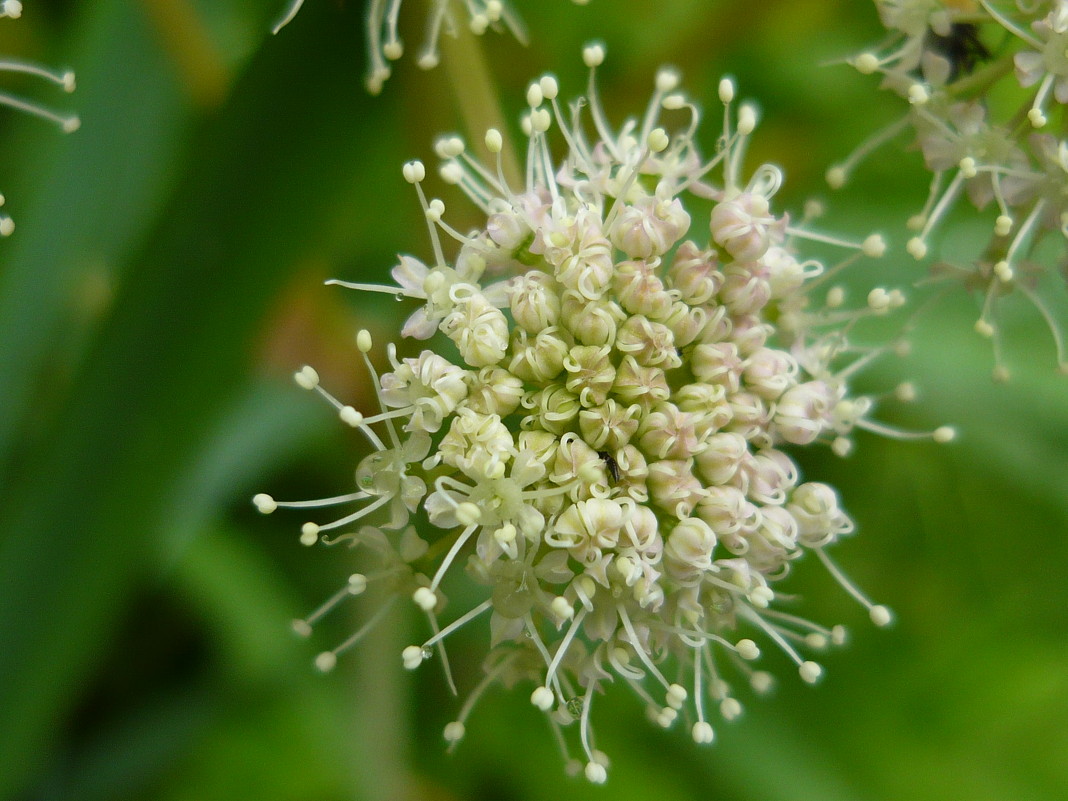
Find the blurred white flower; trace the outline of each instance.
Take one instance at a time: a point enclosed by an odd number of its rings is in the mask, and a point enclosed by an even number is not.
[[[439,42],[442,35],[457,36],[458,26],[465,24],[472,33],[480,35],[491,29],[499,31],[506,29],[521,43],[526,44],[526,32],[522,21],[507,0],[467,0],[463,3],[454,3],[450,0],[431,0],[426,22],[426,36],[417,58],[419,68],[432,69],[440,62]],[[398,33],[398,21],[403,0],[369,0],[367,15],[367,41],[369,65],[366,86],[371,94],[378,95],[391,74],[390,62],[401,58],[406,49]],[[304,0],[292,0],[281,18],[271,30],[276,34],[294,18],[302,7]],[[590,0],[571,0],[576,4],[585,5]],[[457,12],[467,17],[458,20]]]
[[[980,213],[989,208],[990,237],[971,264],[934,263],[934,278],[955,280],[980,297],[981,309],[975,328],[981,335],[994,338],[995,378],[1004,379],[1009,375],[1002,361],[995,307],[1009,295],[1021,295],[1038,310],[1052,333],[1059,370],[1068,372],[1064,314],[1054,310],[1065,305],[1048,295],[1065,281],[1065,241],[1068,236],[1068,177],[1061,154],[1066,146],[1063,136],[1030,133],[1047,125],[1050,114],[1062,114],[1068,95],[1068,0],[1008,3],[985,0],[875,0],[882,20],[892,36],[878,51],[865,52],[850,61],[863,74],[881,73],[884,85],[909,103],[907,113],[896,123],[868,138],[851,156],[828,171],[827,178],[833,188],[841,187],[862,158],[910,128],[933,178],[925,205],[908,223],[915,231],[905,249],[919,261],[928,256],[932,236],[965,194]]]

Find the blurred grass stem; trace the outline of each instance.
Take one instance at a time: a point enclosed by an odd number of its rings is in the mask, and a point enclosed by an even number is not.
[[[472,33],[465,25],[459,23],[456,27],[457,36],[441,36],[444,65],[459,109],[467,130],[468,138],[484,163],[493,164],[497,157],[489,153],[484,143],[484,135],[490,127],[500,131],[504,140],[504,146],[500,154],[504,175],[513,187],[522,187],[522,174],[506,121],[502,113],[497,91],[480,38]],[[466,13],[459,2],[452,2],[459,18],[463,18]]]

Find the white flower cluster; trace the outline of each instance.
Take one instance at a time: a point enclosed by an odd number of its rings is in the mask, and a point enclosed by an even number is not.
[[[398,23],[403,0],[369,0],[367,15],[367,39],[369,66],[366,85],[372,95],[378,95],[391,74],[390,62],[401,58],[405,47],[398,33]],[[466,0],[461,6],[467,15],[467,27],[474,34],[481,35],[490,29],[497,30],[507,29],[520,43],[526,44],[526,33],[522,20],[506,0]],[[439,41],[443,33],[455,36],[462,22],[455,18],[456,9],[450,0],[430,0],[424,43],[417,57],[417,65],[423,69],[433,69],[440,62]],[[271,30],[276,34],[294,18],[302,7],[304,0],[292,0],[281,18]],[[571,0],[578,5],[585,5],[590,0]]]
[[[66,92],[73,92],[75,88],[75,77],[73,72],[69,70],[57,71],[17,59],[4,58],[0,60],[0,72],[29,74],[60,86]],[[73,132],[81,125],[77,115],[70,114],[66,115],[57,113],[48,108],[14,95],[0,91],[0,104],[43,118],[56,124],[65,132]],[[19,19],[23,10],[22,3],[17,0],[0,0],[0,19]],[[14,221],[8,216],[0,213],[0,236],[9,236],[14,230]],[[4,204],[4,198],[0,194],[0,205]]]
[[[751,106],[733,112],[733,83],[720,83],[725,125],[715,157],[702,159],[695,143],[700,113],[679,89],[677,72],[662,70],[644,116],[613,132],[598,99],[593,75],[605,52],[596,44],[583,51],[591,78],[587,96],[562,110],[556,80],[548,76],[530,86],[524,125],[529,151],[521,187],[471,156],[456,136],[439,140],[443,179],[461,188],[486,215],[485,227],[465,236],[443,222],[444,203],[424,195],[425,168],[417,161],[404,165],[428,219],[435,256],[431,265],[404,256],[393,272],[398,286],[348,285],[420,301],[403,334],[422,339],[442,332],[453,343],[404,359],[389,345],[391,371],[378,377],[366,355],[373,347],[366,330],[356,338],[382,407],[369,417],[327,394],[310,366],[296,374],[298,384],[329,399],[344,422],[360,430],[375,449],[356,470],[356,492],[338,498],[285,504],[257,494],[258,510],[355,502],[363,507],[333,523],[305,523],[300,539],[308,546],[382,508],[389,520],[340,537],[379,554],[377,569],[353,575],[348,585],[296,628],[305,635],[324,613],[374,581],[387,581],[426,613],[432,636],[400,655],[410,670],[439,651],[450,633],[488,612],[491,638],[484,676],[443,734],[451,744],[463,738],[467,717],[488,685],[529,682],[532,704],[544,713],[569,764],[597,784],[606,780],[607,757],[597,748],[591,724],[592,702],[608,682],[628,683],[664,728],[681,718],[699,744],[713,740],[710,704],[728,721],[742,713],[726,669],[765,691],[772,677],[749,666],[760,650],[741,630],[766,639],[793,659],[804,682],[817,681],[822,667],[798,651],[842,642],[845,633],[778,610],[776,585],[804,553],[811,552],[881,626],[892,616],[850,584],[824,551],[854,527],[830,485],[803,481],[788,448],[822,442],[845,454],[855,428],[897,434],[868,418],[872,400],[850,395],[846,379],[878,353],[847,341],[858,319],[884,313],[904,302],[899,292],[874,289],[861,311],[842,310],[842,288],[831,287],[817,307],[811,292],[832,272],[795,249],[807,233],[770,208],[782,174],[767,164],[745,183],[739,179],[743,152],[757,120]],[[485,588],[483,601],[439,628],[446,605],[443,587],[462,561],[468,578]],[[844,263],[882,255],[883,242],[876,235],[854,245]],[[316,660],[324,670],[377,620]],[[568,147],[564,161],[553,162],[547,134],[555,127]],[[672,136],[658,124],[662,111],[682,118],[682,129]],[[462,243],[454,261],[445,260],[439,231]],[[569,758],[567,728],[576,728],[583,759]],[[484,140],[499,155],[503,136],[491,129]],[[925,436],[947,442],[953,431],[941,429]],[[412,524],[436,533],[421,540]],[[586,111],[597,137],[586,135]]]
[[[880,49],[856,56],[850,63],[863,74],[881,73],[884,86],[903,97],[910,106],[904,118],[868,139],[845,161],[827,171],[830,186],[839,188],[862,158],[903,131],[911,128],[933,179],[925,207],[908,222],[915,233],[906,248],[918,261],[927,257],[931,234],[964,194],[978,211],[991,208],[991,237],[972,265],[935,264],[934,273],[937,278],[957,280],[983,298],[976,329],[982,336],[994,338],[995,378],[1006,379],[994,317],[999,299],[1018,292],[1037,308],[1051,330],[1061,371],[1068,372],[1063,322],[1046,295],[1063,283],[1068,217],[1068,142],[1060,134],[1044,133],[1051,115],[1063,118],[1063,107],[1068,101],[1068,0],[1017,0],[995,4],[989,0],[875,0],[881,19],[891,36]]]

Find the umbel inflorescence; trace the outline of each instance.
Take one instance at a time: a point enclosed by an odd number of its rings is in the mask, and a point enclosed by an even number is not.
[[[463,235],[443,221],[444,204],[423,194],[424,166],[416,161],[404,165],[429,222],[434,256],[429,265],[405,255],[393,272],[397,286],[348,285],[419,302],[402,333],[423,340],[442,332],[452,343],[405,359],[389,344],[390,371],[378,376],[370,362],[371,335],[361,330],[356,342],[373,380],[381,411],[366,415],[327,394],[311,366],[296,373],[297,384],[325,396],[345,423],[360,430],[374,450],[356,467],[355,491],[342,497],[286,504],[258,494],[258,510],[354,503],[356,511],[330,523],[304,523],[301,542],[351,543],[373,564],[295,628],[307,636],[316,620],[372,582],[389,583],[394,598],[410,597],[428,619],[428,638],[398,655],[413,670],[438,651],[452,684],[443,645],[450,634],[480,617],[489,617],[490,641],[483,675],[443,734],[453,744],[464,736],[467,717],[487,686],[526,684],[532,704],[543,712],[570,765],[598,784],[606,779],[607,758],[597,747],[592,726],[594,700],[610,681],[630,685],[658,724],[668,728],[681,718],[699,744],[713,740],[712,706],[727,720],[742,712],[729,680],[740,678],[762,692],[772,679],[752,666],[760,638],[787,653],[805,682],[817,681],[822,667],[801,653],[843,641],[842,627],[826,628],[778,608],[776,584],[807,551],[884,626],[892,616],[853,587],[825,552],[854,526],[830,485],[803,481],[787,449],[825,443],[845,455],[856,429],[898,434],[869,418],[873,400],[849,393],[848,378],[880,352],[850,341],[856,323],[902,304],[900,292],[874,289],[861,310],[844,311],[842,289],[822,283],[834,271],[796,251],[809,234],[770,209],[782,173],[768,164],[743,181],[741,159],[756,120],[753,107],[733,108],[734,84],[722,81],[723,131],[714,156],[704,160],[696,147],[699,111],[678,89],[678,74],[663,69],[643,117],[613,131],[598,100],[593,74],[605,55],[596,44],[583,51],[591,79],[586,97],[562,109],[556,80],[547,76],[528,88],[526,175],[515,184],[496,166],[477,162],[455,136],[438,141],[442,178],[461,188],[486,216],[483,228]],[[451,611],[442,590],[463,576],[482,587],[483,600],[470,609]],[[843,264],[883,254],[883,242],[875,235],[848,248]],[[324,671],[378,621],[384,610],[341,645],[316,657]],[[553,161],[548,142],[554,128],[568,149],[562,162]],[[493,129],[484,137],[489,151],[500,154],[503,136]],[[662,112],[682,120],[674,135],[658,125]],[[447,259],[441,233],[460,243],[456,257]],[[569,758],[569,739],[581,746],[581,762]],[[941,429],[926,436],[948,441],[952,431]]]
[[[1060,369],[1068,373],[1064,336],[1064,282],[1068,277],[1065,239],[1068,235],[1068,145],[1063,136],[1068,90],[1068,0],[874,0],[889,37],[881,46],[850,60],[862,74],[881,74],[884,86],[908,101],[908,111],[899,121],[874,135],[826,176],[833,187],[841,186],[862,158],[907,129],[912,131],[932,178],[926,204],[908,223],[915,231],[906,248],[918,261],[927,257],[932,236],[963,194],[978,211],[989,210],[989,238],[969,265],[938,261],[933,268],[934,278],[956,280],[982,298],[976,332],[994,339],[996,379],[1008,377],[1001,359],[996,313],[999,300],[1012,294],[1023,296],[1038,309],[1052,333]]]
[[[468,30],[479,36],[489,30],[507,30],[521,43],[526,43],[526,31],[521,18],[506,0],[467,0],[462,4],[447,0],[431,0],[426,22],[426,35],[416,60],[421,69],[433,69],[440,61],[439,42],[442,34],[456,36],[460,25],[466,24]],[[367,42],[369,63],[366,84],[368,91],[375,95],[379,94],[392,71],[389,64],[403,57],[405,48],[398,31],[400,12],[404,0],[369,0],[367,11]],[[303,6],[304,0],[290,0],[285,12],[272,29],[276,34],[294,18]],[[572,0],[575,4],[584,5],[590,0]]]

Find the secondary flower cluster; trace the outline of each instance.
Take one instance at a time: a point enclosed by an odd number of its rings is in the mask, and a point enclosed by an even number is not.
[[[75,75],[71,70],[57,71],[16,59],[0,59],[0,72],[27,74],[44,79],[61,87],[67,92],[73,92],[75,87]],[[57,124],[65,132],[74,132],[80,124],[78,116],[58,114],[46,107],[5,92],[0,92],[0,104],[41,117]],[[0,0],[0,19],[18,19],[22,13],[22,4],[17,0]],[[14,221],[8,216],[0,213],[0,236],[9,236],[14,230]],[[4,204],[4,198],[0,194],[0,205]]]
[[[402,334],[422,340],[443,333],[451,342],[402,359],[389,344],[390,371],[378,376],[366,354],[374,347],[366,330],[356,337],[381,408],[368,416],[328,395],[311,366],[296,373],[297,383],[331,401],[343,422],[360,430],[375,450],[356,469],[356,491],[338,498],[283,504],[262,493],[253,500],[259,510],[355,503],[361,508],[331,523],[304,523],[301,541],[356,544],[375,564],[295,627],[306,636],[317,619],[372,582],[389,582],[393,597],[409,597],[426,614],[431,635],[400,654],[409,670],[438,653],[452,684],[442,645],[451,633],[481,616],[489,616],[490,645],[483,676],[443,734],[451,744],[464,737],[467,717],[488,685],[528,683],[532,705],[544,712],[568,763],[596,784],[605,781],[608,759],[596,746],[590,709],[607,682],[627,683],[664,728],[681,718],[699,744],[713,740],[710,705],[729,721],[742,711],[728,678],[733,673],[763,692],[772,678],[750,666],[760,649],[747,632],[777,646],[796,663],[801,680],[815,682],[822,667],[800,652],[843,641],[842,627],[827,628],[777,608],[776,583],[809,551],[868,611],[876,626],[890,622],[888,608],[873,604],[847,580],[824,551],[854,527],[832,487],[803,480],[787,449],[823,442],[844,455],[857,428],[897,434],[869,418],[872,400],[850,394],[847,379],[880,351],[862,349],[847,338],[857,320],[901,305],[901,293],[875,288],[860,311],[842,311],[842,288],[813,293],[832,271],[795,249],[802,238],[832,241],[795,226],[770,208],[782,174],[767,164],[742,182],[742,155],[757,118],[745,104],[734,114],[732,82],[720,84],[725,126],[714,157],[703,160],[695,142],[700,113],[679,90],[677,73],[663,69],[644,115],[613,132],[598,99],[593,76],[605,53],[596,44],[583,52],[591,77],[587,97],[561,109],[556,80],[547,76],[528,88],[526,175],[514,180],[473,158],[456,136],[438,141],[442,178],[462,189],[486,216],[483,228],[465,236],[443,221],[443,201],[425,196],[421,162],[404,165],[429,222],[435,259],[429,265],[406,255],[392,272],[398,286],[346,285],[419,301]],[[485,599],[441,626],[447,607],[444,591],[463,566]],[[380,618],[383,610],[343,644],[316,657],[325,671]],[[883,242],[875,235],[850,247],[845,263],[882,254]],[[548,133],[556,127],[568,150],[562,163],[552,161]],[[445,259],[440,231],[462,243],[454,260]],[[673,136],[658,124],[663,111],[683,120]],[[576,728],[581,761],[569,758],[567,728]],[[493,129],[484,138],[489,151],[500,155],[503,136]],[[378,511],[384,522],[350,530]],[[941,429],[925,436],[946,442],[953,432]],[[597,136],[587,136],[586,111]]]
[[[370,0],[367,15],[367,39],[369,66],[366,85],[372,95],[378,95],[392,72],[389,63],[403,57],[404,47],[398,33],[398,23],[403,0]],[[506,29],[521,43],[526,44],[526,32],[522,20],[506,0],[467,0],[462,5],[467,15],[467,25],[472,34],[481,35],[490,29],[499,30]],[[449,0],[431,0],[424,43],[417,57],[417,65],[423,69],[433,69],[440,62],[439,43],[442,34],[456,35],[458,26],[464,23],[454,17],[459,4],[454,4]],[[304,0],[292,0],[283,16],[272,29],[275,35],[292,20],[302,7]],[[576,4],[585,5],[590,0],[571,0]]]
[[[925,207],[908,222],[915,232],[906,250],[919,261],[927,256],[930,236],[964,194],[977,210],[992,209],[990,239],[967,267],[941,262],[934,266],[935,277],[956,280],[983,297],[976,331],[994,339],[996,379],[1007,378],[994,319],[998,300],[1017,292],[1036,306],[1052,332],[1060,370],[1068,372],[1062,319],[1051,302],[1054,293],[1061,294],[1066,276],[1064,246],[1068,231],[1068,143],[1059,133],[1048,133],[1051,118],[1064,122],[1063,106],[1068,100],[1068,0],[1020,0],[995,4],[989,0],[876,0],[880,18],[891,35],[881,47],[851,59],[854,67],[864,74],[881,73],[884,86],[907,100],[910,109],[899,122],[875,134],[826,176],[833,187],[841,186],[857,163],[881,144],[911,128],[933,179]]]

